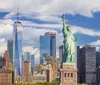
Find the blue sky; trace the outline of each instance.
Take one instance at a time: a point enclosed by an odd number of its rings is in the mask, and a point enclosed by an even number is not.
[[[84,45],[91,44],[91,45],[99,47],[100,43],[100,11],[100,4],[99,6],[100,0],[20,0],[1,0],[0,3],[0,53],[3,53],[6,48],[7,42],[8,39],[13,37],[13,24],[15,20],[16,22],[16,17],[17,7],[19,7],[19,13],[20,21],[22,22],[23,26],[23,45],[26,46],[38,47],[39,49],[39,36],[44,34],[44,33],[49,31],[52,32],[56,32],[57,36],[57,50],[59,46],[63,44],[63,38],[61,30],[62,30],[62,20],[61,18],[62,14],[65,14],[66,18],[66,25],[70,25],[72,28],[72,32],[79,38],[78,45]]]

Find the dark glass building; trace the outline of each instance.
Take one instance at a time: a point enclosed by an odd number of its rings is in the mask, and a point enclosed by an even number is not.
[[[13,51],[13,39],[9,39],[7,43],[8,55],[10,59],[10,61],[12,64],[13,66],[13,58],[14,60]]]
[[[90,45],[87,45],[81,48],[78,48],[77,53],[77,61],[78,75],[78,83],[85,83],[89,85],[97,85],[96,82],[96,51],[95,47],[91,47]]]
[[[59,47],[59,54],[60,64],[62,62],[62,58],[64,54],[64,50],[63,45]]]
[[[100,67],[100,52],[98,52],[100,51],[96,52],[96,67]]]
[[[6,66],[6,59],[1,57],[0,58],[0,68],[3,68],[1,67]]]
[[[97,78],[97,85],[100,85],[100,51],[99,51],[97,52],[96,53],[96,67],[97,69],[96,68]]]
[[[45,57],[49,56],[56,57],[56,33],[50,32],[46,32],[45,35],[41,36],[40,37],[40,62],[42,65],[43,61],[44,63]]]

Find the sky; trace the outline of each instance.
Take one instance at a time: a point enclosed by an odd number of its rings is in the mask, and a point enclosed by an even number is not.
[[[7,41],[9,38],[13,38],[13,25],[16,20],[17,7],[18,9],[19,7],[19,18],[23,25],[23,46],[28,46],[35,47],[39,48],[39,36],[44,34],[46,32],[56,32],[57,38],[57,53],[58,51],[59,46],[63,44],[62,27],[62,17],[61,19],[62,14],[65,14],[66,18],[66,26],[69,25],[71,26],[72,31],[74,34],[74,35],[78,37],[78,41],[77,45],[81,45],[81,46],[89,44],[95,46],[97,46],[99,49],[100,43],[100,4],[100,0],[0,0],[0,53],[4,53],[5,49],[7,49]]]

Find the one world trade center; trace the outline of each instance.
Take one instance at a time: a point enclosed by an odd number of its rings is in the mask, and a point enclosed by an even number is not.
[[[22,49],[23,45],[22,47],[23,43],[22,45],[22,26],[21,22],[17,21],[14,23],[14,28],[13,32],[14,36],[14,44],[13,42],[14,48],[14,67],[17,74],[18,75],[21,77],[22,75],[22,52],[23,54]]]

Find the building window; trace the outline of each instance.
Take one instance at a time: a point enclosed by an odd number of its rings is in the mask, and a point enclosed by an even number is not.
[[[66,78],[66,73],[64,75]]]
[[[70,75],[70,73],[68,73],[68,78]]]
[[[73,77],[73,73],[71,73],[71,77]]]

